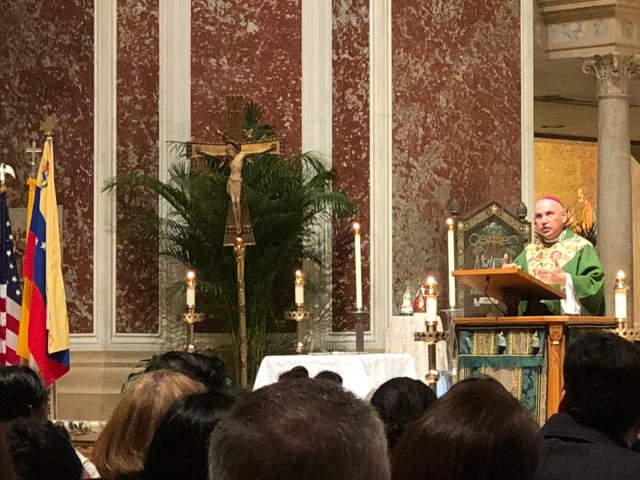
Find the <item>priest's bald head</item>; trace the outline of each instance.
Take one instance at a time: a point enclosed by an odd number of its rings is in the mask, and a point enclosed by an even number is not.
[[[568,218],[566,210],[559,199],[554,196],[548,195],[539,199],[536,203],[534,209],[534,220],[536,232],[546,241],[556,241],[564,229],[567,223]]]

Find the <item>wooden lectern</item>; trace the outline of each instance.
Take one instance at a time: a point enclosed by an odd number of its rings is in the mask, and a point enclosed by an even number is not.
[[[563,375],[562,371],[567,340],[567,331],[573,327],[594,328],[614,328],[616,323],[614,317],[592,317],[567,315],[561,316],[539,315],[517,316],[518,301],[527,300],[529,305],[538,304],[540,300],[562,299],[565,295],[561,291],[546,284],[517,268],[494,269],[453,271],[453,276],[463,283],[482,292],[487,296],[505,303],[507,308],[504,317],[466,317],[454,319],[456,331],[467,328],[493,328],[497,331],[530,327],[543,328],[546,333],[546,418],[557,412],[563,388]]]

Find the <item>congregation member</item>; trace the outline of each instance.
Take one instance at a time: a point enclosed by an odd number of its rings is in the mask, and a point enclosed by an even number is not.
[[[537,472],[537,480],[619,480],[636,479],[640,477],[640,454],[628,448],[637,437],[640,430],[640,351],[636,345],[616,335],[598,332],[585,335],[569,346],[564,363],[564,378],[565,394],[561,404],[561,412],[549,418],[542,430],[544,436],[543,449]]]
[[[226,371],[224,363],[219,357],[205,355],[197,352],[169,351],[155,357],[148,366],[145,371],[168,370],[183,374],[194,380],[201,382],[209,390],[216,391],[225,387],[226,383]]]
[[[457,383],[431,406],[421,418],[407,429],[396,445],[392,455],[392,480],[533,480],[540,449],[541,439],[538,428],[531,415],[500,383],[491,378],[470,378]]]
[[[436,394],[424,382],[406,377],[398,377],[387,381],[376,390],[371,398],[371,403],[378,413],[384,424],[389,450],[393,449],[397,441],[409,425],[418,420],[436,399]]]
[[[315,375],[314,379],[324,380],[333,382],[339,385],[343,385],[343,380],[342,376],[335,372],[330,370],[324,370]]]
[[[335,383],[312,379],[292,379],[269,385],[253,392],[236,404],[214,429],[209,446],[209,480],[386,480],[390,478],[389,465],[383,424],[372,407]]]
[[[49,403],[48,394],[39,375],[29,367],[24,365],[0,366],[0,422],[7,422],[19,418],[29,418],[43,420],[47,419]],[[76,454],[81,462],[84,470],[83,477],[88,478],[99,478],[99,474],[94,464],[76,449]]]
[[[594,246],[586,239],[576,234],[567,227],[568,217],[567,212],[559,199],[553,196],[543,196],[534,206],[535,239],[528,245],[515,260],[513,264],[508,263],[506,254],[504,267],[518,266],[543,282],[559,287],[564,291],[566,298],[562,300],[544,300],[531,306],[521,301],[520,314],[526,313],[545,315],[575,314],[591,316],[603,316],[605,311],[604,288],[604,274]]]
[[[5,434],[17,473],[21,480],[78,480],[82,478],[83,467],[73,447],[68,433],[64,427],[57,426],[47,420],[34,418],[19,418],[7,423]]]
[[[0,480],[18,480],[15,470],[13,462],[7,443],[4,432],[4,427],[0,422]]]
[[[144,480],[159,480],[170,479],[193,480],[207,480],[207,454],[210,435],[222,416],[238,399],[239,395],[231,391],[222,391],[193,394],[179,401],[171,407],[162,420],[152,440],[145,463],[143,475]]]
[[[205,387],[200,383],[182,374],[165,370],[157,370],[140,375],[131,385],[115,409],[94,446],[94,463],[105,480],[133,480],[142,478],[142,473],[148,450],[155,432],[162,418],[171,406],[188,395],[205,391]]]
[[[33,370],[27,366],[21,365],[7,366],[0,367],[0,422],[6,422],[21,417],[31,417],[44,419],[47,415],[48,403],[48,395],[43,383],[38,374]]]

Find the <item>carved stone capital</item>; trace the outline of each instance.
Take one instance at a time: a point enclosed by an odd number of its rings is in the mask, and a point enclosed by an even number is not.
[[[628,95],[628,88],[629,80],[640,77],[640,64],[633,55],[621,55],[609,54],[602,56],[598,55],[584,60],[582,66],[582,70],[586,75],[593,76],[598,80],[597,87],[599,98],[626,98]]]

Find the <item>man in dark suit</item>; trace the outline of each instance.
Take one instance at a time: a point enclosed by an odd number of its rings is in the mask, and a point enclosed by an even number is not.
[[[569,347],[564,364],[565,395],[561,405],[561,413],[552,416],[543,427],[544,442],[537,473],[537,480],[623,480],[640,478],[640,454],[628,449],[640,432],[640,348],[616,335],[598,332],[587,334],[578,339]]]

